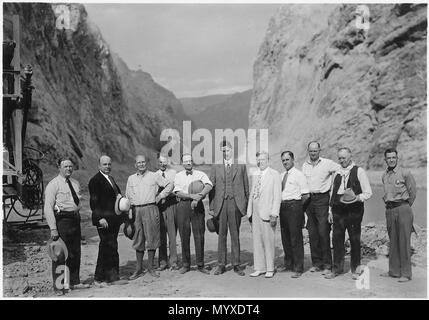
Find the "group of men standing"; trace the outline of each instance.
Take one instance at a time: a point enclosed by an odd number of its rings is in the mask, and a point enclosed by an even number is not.
[[[267,152],[257,152],[257,168],[250,188],[246,165],[234,162],[232,144],[224,140],[220,146],[223,153],[223,163],[213,165],[209,176],[201,171],[194,169],[191,154],[182,155],[183,170],[178,172],[168,167],[168,159],[164,156],[159,156],[159,170],[155,172],[148,171],[146,156],[138,155],[135,159],[136,173],[128,178],[124,196],[130,201],[132,221],[135,228],[132,246],[136,253],[136,270],[128,279],[133,280],[144,274],[143,262],[144,252],[148,253],[147,272],[154,277],[160,277],[158,272],[167,269],[178,270],[182,274],[191,270],[190,238],[192,229],[195,246],[197,270],[205,274],[211,273],[204,265],[205,209],[202,200],[209,194],[209,211],[218,226],[218,263],[214,276],[226,272],[227,258],[227,235],[229,230],[231,242],[231,261],[234,272],[240,276],[246,275],[240,267],[240,241],[239,234],[242,217],[247,215],[252,227],[254,258],[254,272],[249,276],[256,277],[264,274],[267,279],[273,277],[276,271],[292,271],[292,278],[299,278],[304,271],[304,249],[302,228],[308,228],[312,266],[309,272],[321,272],[329,280],[344,272],[345,230],[349,235],[351,250],[351,271],[354,279],[359,278],[361,221],[364,213],[364,202],[371,197],[372,191],[365,170],[353,163],[351,150],[346,147],[338,149],[338,164],[331,160],[320,157],[320,144],[315,141],[308,143],[309,158],[304,163],[301,171],[295,168],[293,151],[285,151],[280,154],[285,171],[280,174],[269,166],[269,156]],[[410,172],[397,166],[397,151],[389,148],[385,153],[385,160],[388,167],[383,176],[387,226],[390,240],[389,271],[383,276],[398,277],[400,282],[411,281],[411,252],[410,241],[413,219],[411,207],[416,195],[416,184]],[[120,283],[119,272],[118,235],[120,226],[130,213],[118,214],[115,205],[122,194],[111,173],[112,162],[109,156],[99,157],[98,172],[89,182],[90,203],[93,223],[97,228],[100,239],[94,282],[97,286]],[[80,261],[80,187],[78,182],[71,178],[73,165],[70,159],[59,159],[59,174],[46,187],[45,213],[53,241],[61,237],[64,241],[70,254],[66,264],[70,270],[70,289],[88,287],[80,283],[79,275]],[[276,268],[274,264],[275,256],[275,233],[278,217],[284,254],[284,265]],[[176,247],[177,229],[181,240],[182,263],[180,269]],[[199,180],[203,185],[197,193],[190,192],[190,184]],[[155,266],[155,251],[159,249],[158,266]],[[330,238],[332,224],[333,260]],[[53,276],[55,281],[55,270],[57,262],[53,262]]]

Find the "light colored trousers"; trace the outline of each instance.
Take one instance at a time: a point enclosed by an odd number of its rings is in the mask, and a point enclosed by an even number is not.
[[[274,272],[275,248],[275,228],[271,227],[269,220],[267,221],[262,220],[259,215],[259,212],[256,211],[258,199],[254,199],[253,202],[252,227],[253,240],[254,256],[254,270],[262,272]]]

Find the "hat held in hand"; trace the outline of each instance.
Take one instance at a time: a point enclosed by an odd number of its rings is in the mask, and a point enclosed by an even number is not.
[[[344,193],[340,198],[340,202],[344,203],[345,204],[350,204],[358,201],[358,198],[354,192],[351,188],[347,188],[344,192]]]
[[[219,231],[219,223],[218,219],[213,217],[213,218],[208,219],[206,223],[207,227],[210,232],[216,232],[218,235]]]
[[[115,212],[117,215],[121,215],[124,212],[128,212],[130,209],[131,205],[130,200],[122,196],[121,196],[117,198],[115,204]]]
[[[49,257],[55,262],[64,262],[67,260],[68,256],[68,251],[66,245],[62,239],[58,238],[55,242],[51,239],[48,240],[47,245],[47,249]]]

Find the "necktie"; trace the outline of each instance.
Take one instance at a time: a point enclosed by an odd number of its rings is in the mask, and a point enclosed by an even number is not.
[[[284,190],[287,180],[288,176],[288,172],[286,171],[282,181],[282,191]]]
[[[165,172],[162,172],[162,177],[165,178]]]
[[[186,171],[186,175],[189,176],[187,175],[192,175],[193,171],[188,171],[190,172]]]
[[[115,193],[115,196],[117,196],[119,192],[117,189],[116,184],[113,178],[114,177],[111,177],[110,175],[108,176],[109,180],[110,181]]]
[[[257,180],[255,184],[255,190],[254,188],[253,198],[255,199],[259,197],[260,193],[261,184],[262,174],[259,174],[257,178]]]
[[[77,207],[79,204],[79,199],[71,183],[70,179],[66,179],[66,181],[69,187],[74,201]]]

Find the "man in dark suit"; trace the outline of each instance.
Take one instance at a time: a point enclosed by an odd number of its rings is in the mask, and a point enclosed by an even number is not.
[[[213,188],[210,194],[210,210],[213,214],[214,218],[219,220],[218,254],[218,266],[214,273],[215,275],[219,275],[225,272],[226,259],[227,253],[227,234],[229,229],[231,240],[231,261],[235,272],[240,276],[244,276],[244,272],[239,268],[240,260],[240,251],[239,232],[242,216],[246,215],[249,192],[249,187],[246,166],[243,164],[234,163],[233,158],[233,150],[230,142],[225,140],[221,142],[220,147],[223,153],[223,164],[213,164],[210,179],[213,184]]]
[[[122,222],[122,217],[117,215],[114,208],[117,197],[121,197],[121,192],[113,177],[110,176],[111,170],[111,158],[104,155],[99,158],[99,172],[90,179],[89,183],[90,203],[90,207],[92,211],[92,221],[94,226],[96,226],[100,238],[99,249],[96,268],[94,278],[94,284],[98,286],[103,286],[107,283],[113,283],[119,281],[119,263],[118,244],[117,239],[120,226]]]

